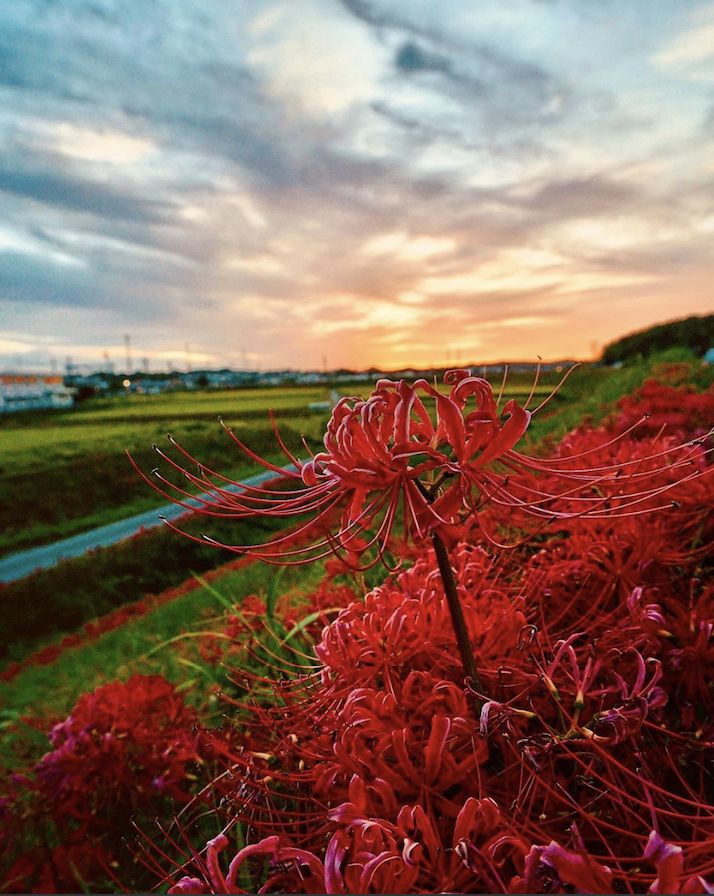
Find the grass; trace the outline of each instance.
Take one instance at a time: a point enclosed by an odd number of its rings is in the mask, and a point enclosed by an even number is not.
[[[200,628],[210,629],[212,620],[225,609],[216,592],[238,605],[249,594],[267,592],[277,572],[273,566],[255,563],[240,569],[226,572],[208,587],[202,586],[188,592],[84,646],[67,650],[50,665],[25,667],[12,682],[3,684],[0,714],[0,767],[15,768],[31,755],[37,757],[47,746],[46,732],[53,720],[63,718],[81,694],[109,681],[126,678],[135,673],[163,675],[189,693],[200,675],[203,683],[200,693],[205,696],[212,684],[221,684],[221,673],[217,673],[213,682],[206,667],[192,664],[191,649],[186,654],[178,649],[177,637]],[[322,575],[322,565],[313,565],[288,569],[281,573],[280,590],[295,589],[295,594],[304,593],[317,584]],[[215,698],[200,707],[205,717],[216,703]],[[35,720],[42,720],[39,730]]]
[[[59,423],[53,420],[22,427],[5,427],[0,430],[0,555],[67,537],[163,504],[165,499],[150,490],[132,469],[125,455],[125,449],[130,450],[144,470],[153,469],[157,459],[150,447],[154,443],[168,448],[166,425],[156,421],[128,422]],[[231,476],[247,475],[255,471],[214,420],[187,420],[178,418],[173,421],[172,434],[187,450],[200,456],[205,463]],[[319,438],[325,423],[325,412],[290,417],[281,428],[288,444],[297,449],[303,434],[314,440]],[[267,419],[258,423],[237,422],[235,432],[265,455],[280,460]]]
[[[714,385],[714,365],[703,365],[689,350],[673,349],[653,356],[646,360],[616,369],[604,367],[584,366],[575,370],[568,380],[558,400],[542,413],[535,417],[529,430],[525,445],[532,445],[547,439],[559,439],[569,431],[586,421],[598,423],[614,411],[618,400],[636,390],[650,377],[666,376],[670,365],[683,364],[687,383],[699,389],[706,389]]]

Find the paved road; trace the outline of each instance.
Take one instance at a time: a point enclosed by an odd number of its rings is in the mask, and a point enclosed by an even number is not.
[[[0,559],[0,583],[18,580],[37,570],[50,567],[62,560],[80,556],[93,549],[110,546],[131,537],[140,531],[162,525],[161,516],[172,521],[186,514],[186,508],[173,504],[169,504],[95,529],[51,544],[34,548],[13,554]],[[244,484],[256,486],[281,477],[276,473],[267,471],[244,480]],[[200,503],[195,500],[185,502],[197,508]],[[288,472],[295,468],[288,464],[284,469]],[[237,486],[229,489],[238,492],[242,490]]]

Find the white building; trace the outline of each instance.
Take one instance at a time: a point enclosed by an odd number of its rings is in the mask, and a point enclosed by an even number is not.
[[[0,414],[21,411],[72,407],[74,400],[73,391],[65,386],[61,376],[26,375],[14,374],[0,374]]]

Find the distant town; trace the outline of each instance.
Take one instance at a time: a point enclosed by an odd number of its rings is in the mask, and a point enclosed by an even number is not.
[[[153,395],[174,391],[212,390],[323,384],[327,387],[350,383],[371,382],[383,377],[392,379],[441,376],[446,368],[412,369],[386,371],[372,368],[362,371],[343,369],[327,371],[266,370],[207,369],[153,373],[147,371],[117,372],[109,365],[97,369],[68,363],[64,374],[54,372],[50,374],[0,373],[0,414],[38,410],[69,409],[89,398],[125,394]],[[482,376],[498,376],[503,374],[505,363],[482,365],[466,365]],[[513,372],[536,371],[537,363],[520,362],[508,365]],[[574,363],[568,360],[540,365],[543,371],[559,371]]]

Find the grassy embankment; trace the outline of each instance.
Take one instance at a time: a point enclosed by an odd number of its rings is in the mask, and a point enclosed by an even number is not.
[[[310,413],[308,404],[326,398],[324,389],[296,388],[172,394],[161,396],[130,396],[92,401],[73,411],[0,417],[0,555],[64,538],[163,504],[162,498],[148,489],[131,468],[124,453],[127,448],[147,470],[154,467],[157,459],[151,448],[152,442],[169,448],[166,435],[169,430],[190,452],[196,452],[207,465],[216,465],[229,474],[245,474],[252,470],[218,425],[219,413],[238,435],[262,452],[278,457],[266,415],[271,407],[282,420],[286,441],[296,447],[302,434],[314,439],[320,436],[326,413]]]

